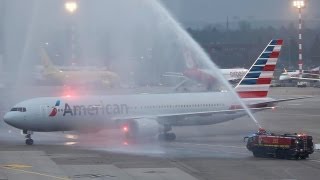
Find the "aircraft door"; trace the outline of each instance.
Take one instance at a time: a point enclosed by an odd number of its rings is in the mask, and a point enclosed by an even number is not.
[[[43,118],[48,116],[49,110],[49,106],[45,105],[41,105],[40,107],[41,117]]]
[[[57,108],[55,107],[50,106],[46,105],[41,105],[41,121],[37,123],[44,125],[43,126],[43,128],[47,130],[51,130],[56,128],[57,124]]]

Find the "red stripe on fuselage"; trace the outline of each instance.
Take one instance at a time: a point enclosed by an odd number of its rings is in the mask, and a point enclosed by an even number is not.
[[[265,65],[263,69],[263,71],[274,71],[275,70],[275,66],[277,65]]]
[[[271,82],[271,78],[260,78],[257,80],[257,84],[270,84]]]
[[[244,91],[242,92],[237,92],[240,97],[243,98],[256,98],[267,97],[268,91]]]

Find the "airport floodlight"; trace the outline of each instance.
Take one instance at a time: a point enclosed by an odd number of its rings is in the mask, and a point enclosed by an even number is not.
[[[78,6],[77,2],[75,1],[67,1],[67,3],[66,1],[64,5],[65,7],[65,8],[68,12],[72,14],[77,10]]]
[[[293,2],[293,6],[300,9],[301,8],[305,7],[305,1],[303,0],[294,0]]]

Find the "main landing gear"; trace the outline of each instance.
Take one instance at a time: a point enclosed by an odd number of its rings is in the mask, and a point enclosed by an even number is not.
[[[158,139],[160,140],[169,141],[173,141],[177,138],[176,137],[175,133],[170,133],[164,132],[166,133],[162,133],[158,135]]]
[[[168,125],[166,125],[165,124],[164,129],[162,133],[158,135],[158,139],[164,141],[173,141],[177,138],[176,137],[175,133],[170,132],[168,132],[172,130],[172,127]]]
[[[32,138],[31,139],[31,135],[34,133],[31,131],[27,130],[23,130],[23,134],[25,134],[26,141],[25,139],[26,146],[27,145],[33,145],[34,142]]]

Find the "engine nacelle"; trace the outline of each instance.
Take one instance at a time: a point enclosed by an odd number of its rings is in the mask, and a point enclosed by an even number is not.
[[[148,138],[153,137],[159,134],[159,133],[163,128],[163,126],[158,123],[156,119],[146,118],[143,118],[139,119],[135,119],[128,121],[125,125],[123,130],[125,131],[127,138]]]

